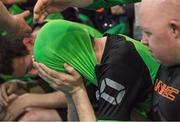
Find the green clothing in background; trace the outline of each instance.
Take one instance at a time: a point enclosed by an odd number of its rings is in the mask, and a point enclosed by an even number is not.
[[[105,32],[105,33],[112,34],[121,34],[128,35],[130,30],[129,29],[129,25],[127,21],[128,20],[126,20],[123,18],[119,20],[118,23],[113,26],[106,31]]]
[[[86,83],[92,82],[94,85],[98,85],[97,84],[96,76],[94,70],[95,70],[95,66],[97,63],[96,57],[93,49],[92,42],[92,38],[97,37],[102,37],[102,34],[97,31],[94,29],[88,26],[68,21],[62,20],[55,20],[48,23],[44,26],[42,28],[39,32],[35,41],[34,50],[34,56],[36,61],[42,63],[46,65],[50,68],[56,70],[56,71],[65,72],[64,65],[64,63],[67,63],[73,67],[86,79]]]
[[[120,4],[124,4],[131,3],[139,2],[142,0],[94,0],[94,2],[86,8],[91,9],[96,9],[104,7],[105,8],[113,6]]]
[[[7,81],[15,79],[26,81],[32,80],[31,79],[31,77],[27,75],[24,76],[19,78],[16,78],[10,75],[0,75],[0,76],[3,80]],[[1,82],[1,81],[0,80],[0,82]]]
[[[19,14],[25,11],[26,10],[24,10],[19,6],[21,5],[15,4],[14,4],[10,6],[8,10],[11,15],[14,15]],[[45,21],[47,21],[57,19],[64,19],[61,13],[51,13],[53,14],[49,14],[46,18]],[[33,26],[33,5],[32,7],[28,7],[27,11],[28,10],[30,10],[31,13],[30,14],[27,18],[26,16],[26,21],[28,25]],[[3,36],[7,34],[7,32],[5,31],[0,30],[0,36]]]

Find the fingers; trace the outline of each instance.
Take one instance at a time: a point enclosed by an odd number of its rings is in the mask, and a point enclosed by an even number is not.
[[[16,91],[17,85],[16,83],[11,83],[11,84],[7,90],[7,93],[8,95],[11,94]]]
[[[34,66],[38,69],[39,73],[40,74],[46,77],[48,76],[48,75],[53,77],[56,78],[58,77],[58,75],[56,71],[52,70],[43,64],[39,63],[34,63]]]
[[[38,75],[42,78],[47,82],[50,84],[52,84],[52,80],[53,81],[57,80],[49,76],[48,75],[39,65],[38,63],[34,63],[34,67],[38,70]]]
[[[1,97],[2,95],[4,105],[7,106],[8,104],[9,99],[7,93],[7,89],[9,89],[5,86],[1,88]]]
[[[3,95],[2,89],[0,92],[0,98],[1,96],[0,100],[0,104],[4,105],[2,106],[7,106],[8,104],[8,103],[5,99]]]
[[[45,80],[47,82],[48,82],[51,87],[57,90],[61,90],[59,86],[59,85],[63,86],[61,85],[67,84],[61,80],[61,79],[57,77],[53,77],[49,75],[46,71],[43,70],[45,69],[39,68],[39,76]]]
[[[34,7],[34,21],[38,22],[40,17],[43,10],[48,4],[49,3],[48,0],[38,0],[35,6]],[[49,0],[49,1],[50,1],[51,0]]]
[[[31,33],[32,32],[32,28],[24,21],[26,20],[22,20],[25,22],[25,26],[24,27],[26,28],[23,28],[27,35]],[[26,10],[28,11],[25,11],[18,15],[16,15],[23,18],[21,19],[24,19],[30,15],[30,11]]]
[[[50,6],[48,7],[47,7],[42,10],[41,11],[38,17],[39,18],[34,21],[38,23],[43,23],[46,17],[51,13],[55,12],[59,12],[59,10],[57,8]]]
[[[38,71],[39,76],[43,78],[46,81],[51,84],[55,83],[56,84],[60,86],[62,86],[70,84],[72,84],[70,83],[79,79],[80,75],[75,69],[70,66],[66,64],[65,65],[64,64],[65,68],[69,74],[60,72],[57,72],[47,67],[43,64],[39,63],[34,63],[35,67],[37,68],[39,72]]]
[[[38,63],[34,63],[36,68],[37,68],[39,72],[38,71],[39,76],[49,83],[50,85],[57,89],[58,86],[56,85],[67,85],[67,82],[65,82],[69,79],[72,79],[70,75],[65,73],[56,72],[56,71],[50,69],[43,64],[39,63],[38,65]]]
[[[15,83],[5,83],[7,84],[3,84],[1,88],[1,97],[3,98],[2,102],[3,101],[5,106],[7,106],[9,102],[10,102],[13,97],[14,99],[14,95],[11,96],[12,93],[15,92],[17,88],[17,84]]]
[[[44,20],[50,13],[63,11],[63,10],[67,8],[69,3],[68,0],[38,0],[38,1],[35,6],[34,9],[34,21],[38,23],[42,23]]]
[[[30,11],[28,10],[26,11],[25,11],[20,14],[19,15],[23,17],[24,18],[25,18],[30,15]]]
[[[38,69],[40,74],[45,76],[46,77],[50,79],[53,78],[60,80],[64,82],[68,79],[71,80],[69,79],[73,79],[72,76],[80,76],[77,74],[79,73],[75,71],[74,68],[73,68],[70,66],[66,64],[65,63],[65,67],[69,74],[64,73],[60,72],[57,72],[49,68],[43,64],[41,63],[37,64],[36,62],[36,66]]]
[[[13,101],[14,100],[18,97],[16,94],[13,94],[9,96],[9,102]]]
[[[35,15],[39,15],[43,9],[47,6],[48,2],[48,0],[38,0],[35,6],[34,7],[34,13]]]
[[[40,18],[36,21],[41,24],[42,23],[43,23],[45,18],[48,16],[48,12],[44,12],[38,17]]]
[[[69,65],[65,63],[64,66],[68,73],[69,73],[73,76],[75,77],[80,76],[78,72],[72,67]]]
[[[82,86],[83,82],[81,77],[80,75],[74,68],[67,64],[64,64],[65,69],[66,69],[69,74],[60,72],[56,72],[56,71],[50,69],[43,64],[39,63],[34,63],[36,68],[38,69],[39,73],[38,73],[41,78],[42,78],[50,84],[50,86],[58,90],[60,90],[64,92],[74,93],[75,90],[81,88],[78,86]]]
[[[16,23],[17,26],[16,27],[12,32],[13,35],[20,37],[25,37],[30,35],[32,31],[32,28],[26,23],[25,19],[30,13],[30,11],[25,11],[20,14],[14,15],[13,18]]]
[[[39,65],[39,69],[40,68],[45,72],[51,76],[54,77],[59,77],[57,76],[62,73],[57,72],[56,71],[51,69],[44,65],[45,64],[40,63]]]

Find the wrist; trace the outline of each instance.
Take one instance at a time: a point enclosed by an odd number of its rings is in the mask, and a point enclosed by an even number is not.
[[[85,89],[84,85],[81,87],[76,88],[78,89],[74,89],[71,93],[72,98],[77,98],[78,97],[79,99],[79,95],[80,96],[85,93],[86,93],[86,87]]]
[[[86,91],[84,84],[82,83],[81,85],[77,86],[72,90],[69,92],[71,95],[77,94],[82,91]]]
[[[78,101],[76,100],[81,99],[82,95],[83,97],[85,93],[86,95],[86,89],[82,88],[78,88],[74,90],[74,91],[66,93],[65,94],[68,104],[70,103],[70,104],[75,102],[72,101]]]
[[[83,91],[86,91],[85,87],[83,86],[85,85],[80,85],[82,86],[78,86],[67,92],[64,92],[65,96],[67,97],[71,97],[77,94],[78,94]]]

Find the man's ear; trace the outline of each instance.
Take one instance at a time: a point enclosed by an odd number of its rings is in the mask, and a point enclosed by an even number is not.
[[[173,35],[175,39],[178,38],[180,38],[180,23],[177,21],[174,20],[170,22],[170,28]]]
[[[34,43],[33,39],[29,37],[25,37],[23,40],[23,44],[25,45],[27,49],[32,49],[34,45]]]

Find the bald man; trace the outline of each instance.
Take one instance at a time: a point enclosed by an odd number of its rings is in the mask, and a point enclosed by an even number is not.
[[[156,82],[154,86],[154,98],[152,112],[152,119],[155,120],[180,120],[180,83],[180,0],[143,0],[141,4],[140,11],[140,24],[143,31],[143,35],[142,42],[148,46],[152,54],[157,60],[158,62],[162,64],[159,74],[157,76]]]

